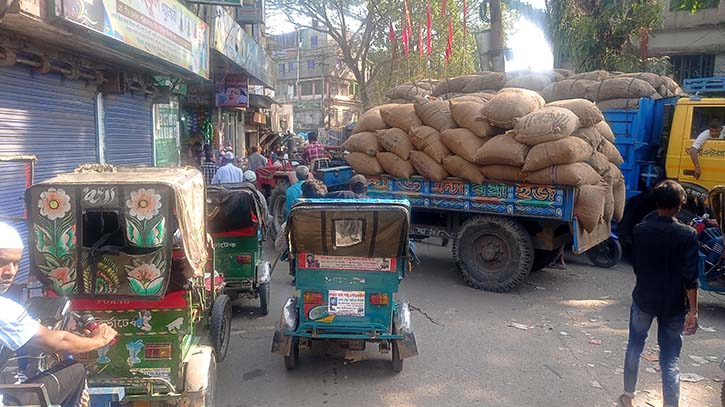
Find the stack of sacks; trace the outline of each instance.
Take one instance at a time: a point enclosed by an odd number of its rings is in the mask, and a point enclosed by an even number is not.
[[[435,85],[439,81],[435,80],[420,80],[422,81],[411,82],[396,86],[388,91],[385,96],[389,99],[391,103],[409,103],[413,102],[414,98],[419,96],[423,97],[428,96]]]
[[[460,98],[449,100],[433,100],[417,97],[414,104],[385,105],[376,110],[375,114],[366,112],[364,131],[353,134],[342,146],[349,151],[348,162],[356,172],[366,175],[388,174],[406,179],[417,174],[437,182],[451,176],[479,184],[487,180],[521,182],[549,185],[577,186],[575,213],[582,227],[589,232],[613,219],[621,220],[624,206],[625,190],[623,176],[617,166],[624,162],[614,143],[614,134],[594,102],[583,99],[563,100],[547,104],[536,91],[505,87],[487,101],[480,98]]]

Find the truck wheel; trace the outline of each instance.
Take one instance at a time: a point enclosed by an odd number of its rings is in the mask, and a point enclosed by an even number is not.
[[[392,340],[392,370],[397,373],[403,371],[403,360],[400,356],[399,348],[397,340]]]
[[[284,356],[284,362],[286,370],[292,370],[296,368],[299,360],[299,337],[293,336],[291,343],[291,350],[289,356]]]
[[[211,344],[216,353],[216,359],[220,362],[224,360],[227,352],[229,343],[231,328],[232,310],[231,301],[228,296],[223,294],[217,297],[213,305],[211,313],[210,332],[210,338]]]
[[[271,230],[273,240],[276,239],[278,233],[281,233],[281,227],[285,220],[285,216],[284,212],[286,203],[286,191],[288,186],[284,184],[279,184],[272,192],[268,201],[269,203],[269,211],[273,219]]]
[[[550,250],[536,249],[534,253],[534,257],[531,272],[539,271],[548,266],[556,259],[560,252],[560,249],[554,250]]]
[[[534,251],[532,239],[524,227],[514,220],[499,216],[478,216],[466,220],[459,229],[453,243],[453,257],[463,278],[467,284],[475,288],[488,291],[505,292],[518,285],[530,273],[534,256]]]
[[[621,260],[622,254],[622,247],[618,239],[610,238],[605,241],[592,248],[586,252],[587,256],[594,265],[604,268],[610,268],[615,266]]]
[[[261,283],[258,288],[259,297],[260,301],[260,307],[262,315],[268,315],[269,311],[270,287],[269,282]]]

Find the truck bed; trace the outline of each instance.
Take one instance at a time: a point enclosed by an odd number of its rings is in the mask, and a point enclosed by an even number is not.
[[[456,178],[448,178],[440,182],[431,181],[418,176],[406,180],[385,175],[368,178],[370,185],[367,192],[371,198],[392,199],[408,199],[413,207],[453,211],[463,211],[481,214],[493,214],[551,220],[557,220],[568,223],[573,221],[574,188],[566,186],[542,185],[488,181],[483,184],[475,184]]]

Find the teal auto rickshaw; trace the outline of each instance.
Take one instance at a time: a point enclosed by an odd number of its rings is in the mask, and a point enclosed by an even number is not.
[[[368,342],[377,343],[381,352],[392,354],[392,367],[395,372],[402,371],[404,359],[417,355],[417,346],[411,324],[411,315],[408,305],[395,299],[399,284],[411,266],[408,236],[410,225],[410,207],[408,201],[388,200],[358,200],[304,199],[295,204],[290,214],[287,227],[290,250],[290,265],[296,272],[296,296],[287,300],[274,335],[272,352],[282,355],[287,369],[294,369],[298,363],[300,349],[310,349],[314,341],[336,341],[349,350],[364,350]]]
[[[263,247],[266,236],[268,216],[263,195],[250,183],[207,185],[208,231],[213,238],[215,253],[215,269],[223,275],[225,284],[223,292],[233,299],[243,296],[252,299],[259,299],[261,313],[267,316],[269,308],[271,267],[269,262],[263,259]]]

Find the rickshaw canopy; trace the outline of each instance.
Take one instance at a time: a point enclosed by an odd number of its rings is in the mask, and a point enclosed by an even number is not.
[[[171,265],[171,248],[174,241],[181,240],[185,258],[194,275],[203,276],[207,257],[205,199],[203,175],[193,167],[164,168],[142,167],[117,167],[106,165],[91,164],[79,167],[74,172],[61,174],[32,186],[26,196],[29,218],[31,259],[33,268],[50,282],[56,292],[70,294],[78,292],[125,295],[162,295]],[[75,287],[73,282],[81,272],[86,274],[90,257],[103,263],[101,269],[111,275],[110,270],[115,271],[116,276],[82,278],[82,287]],[[113,257],[97,260],[100,246],[110,247],[115,244],[123,254],[123,259]],[[118,290],[125,274],[131,286]],[[100,236],[89,237],[94,232]]]
[[[410,225],[410,206],[407,200],[380,200],[366,199],[356,200],[334,199],[302,199],[293,206],[288,221],[290,244],[293,253],[310,253],[331,256],[344,256],[378,258],[406,257],[408,253],[408,236]]]

